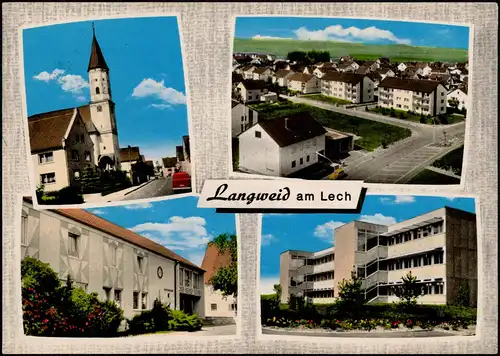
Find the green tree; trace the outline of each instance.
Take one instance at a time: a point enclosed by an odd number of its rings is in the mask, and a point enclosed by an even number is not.
[[[413,275],[411,271],[406,274],[407,275],[402,277],[403,284],[395,288],[395,293],[400,300],[400,304],[404,306],[413,306],[417,304],[417,299],[421,296],[422,292],[422,288],[417,281],[417,277]]]
[[[460,284],[458,292],[454,302],[455,305],[460,306],[468,307],[470,303],[469,290],[469,284],[465,281],[464,281],[460,283]]]
[[[237,238],[235,234],[221,234],[214,238],[209,244],[215,245],[218,249],[219,255],[223,255],[229,253],[231,261],[229,265],[220,267],[212,277],[210,282],[215,290],[219,290],[224,297],[231,296],[236,297],[238,290],[237,286],[238,282],[237,261]]]
[[[282,288],[280,284],[275,284],[273,287],[273,291],[274,291],[276,295],[278,300],[282,299],[281,298],[282,292]]]
[[[359,309],[363,305],[365,300],[364,292],[362,286],[362,279],[357,277],[354,271],[351,274],[351,279],[342,279],[338,284],[338,294],[340,299],[340,303],[348,310],[354,310]]]
[[[287,54],[287,59],[292,62],[296,62],[300,64],[306,64],[307,60],[307,53],[302,51],[292,51]]]

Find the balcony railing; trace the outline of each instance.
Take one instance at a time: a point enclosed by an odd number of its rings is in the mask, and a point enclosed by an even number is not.
[[[315,290],[322,290],[333,289],[334,287],[334,283],[333,279],[329,279],[331,280],[326,280],[322,281],[312,282],[312,289]]]
[[[387,246],[383,245],[378,245],[365,252],[356,251],[356,262],[361,265],[365,266],[379,259],[387,258],[388,256],[388,250]]]
[[[362,281],[362,288],[364,289],[368,289],[374,286],[378,283],[387,283],[388,279],[388,271],[382,271],[380,270],[373,273],[367,277]]]
[[[300,274],[309,274],[313,273],[313,266],[311,265],[304,265],[297,268],[297,272]]]
[[[329,261],[331,262],[324,263],[317,265],[312,266],[312,273],[320,273],[332,271],[334,270],[334,265],[335,267],[334,261]]]

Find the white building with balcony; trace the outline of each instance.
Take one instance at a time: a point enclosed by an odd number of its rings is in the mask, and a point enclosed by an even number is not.
[[[440,81],[413,79],[403,79],[395,77],[387,77],[378,85],[378,105],[382,107],[391,108],[396,110],[409,111],[425,115],[436,116],[447,113],[447,89]]]
[[[359,103],[374,101],[374,96],[375,82],[369,76],[351,73],[329,72],[322,77],[321,82],[321,93],[326,96],[334,97],[354,103]]]
[[[453,303],[463,286],[468,291],[470,307],[477,304],[477,236],[476,215],[468,212],[448,207],[444,207],[390,226],[375,224],[355,220],[336,229],[334,233],[334,248],[313,253],[302,251],[286,251],[280,255],[280,281],[282,289],[282,303],[286,302],[290,295],[301,295],[312,298],[314,303],[329,303],[338,297],[338,284],[343,279],[350,279],[353,271],[361,280],[367,302],[383,302],[388,303],[398,301],[396,290],[402,283],[402,279],[409,271],[416,277],[422,294],[418,302],[424,304],[442,304]]]

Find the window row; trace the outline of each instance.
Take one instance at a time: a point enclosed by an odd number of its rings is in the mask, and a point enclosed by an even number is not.
[[[388,245],[393,245],[402,243],[417,239],[442,233],[443,231],[443,223],[441,223],[430,225],[420,228],[395,235],[388,238]]]
[[[201,278],[199,273],[187,269],[181,268],[179,269],[180,281],[180,286],[188,288],[200,289],[200,278]]]
[[[437,253],[430,253],[425,255],[399,259],[395,261],[388,262],[387,266],[387,270],[391,271],[392,270],[396,270],[426,266],[436,264],[444,264],[444,253],[445,252],[441,251]]]
[[[235,311],[237,310],[237,306],[236,303],[232,303],[228,305],[228,310],[231,311]],[[211,311],[216,311],[218,310],[218,306],[217,303],[210,303]]]
[[[444,294],[444,283],[430,284],[420,285],[421,289],[421,295],[429,295],[433,294],[437,295]],[[389,287],[387,290],[387,295],[390,296],[397,296],[396,289],[399,287],[395,286],[393,287]]]
[[[291,167],[294,168],[297,166],[297,161],[295,160],[291,162]],[[302,156],[299,160],[299,165],[303,165],[304,163],[304,159]],[[307,155],[305,158],[305,162],[309,162],[310,160],[310,155]]]

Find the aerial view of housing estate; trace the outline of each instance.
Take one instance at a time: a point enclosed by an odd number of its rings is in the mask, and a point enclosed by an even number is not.
[[[292,331],[316,331],[320,333],[376,330],[402,336],[401,331],[420,330],[428,332],[427,336],[474,335],[478,294],[477,231],[474,199],[462,197],[396,196],[367,195],[360,214],[338,214],[332,215],[264,214],[262,227],[261,268],[261,312],[263,333],[285,335]]]
[[[73,23],[28,29],[23,32],[24,50],[24,64],[30,155],[34,183],[39,204],[63,205],[139,199],[164,196],[180,192],[191,192],[190,148],[181,51],[176,17],[123,19]],[[161,30],[168,34],[153,46],[142,39],[142,34]]]
[[[121,337],[147,334],[190,335],[234,335],[236,331],[235,319],[237,311],[237,245],[234,214],[216,214],[214,209],[197,209],[197,197],[185,197],[154,202],[84,210],[76,208],[38,210],[34,208],[32,198],[25,197],[22,204],[21,221],[21,270],[24,330],[26,335],[65,337]]]
[[[462,173],[465,126],[469,102],[468,93],[469,63],[468,53],[469,27],[390,21],[346,19],[267,17],[238,17],[236,21],[232,68],[232,151],[233,173],[308,179],[338,179],[361,180],[372,183],[427,184],[459,184]]]

